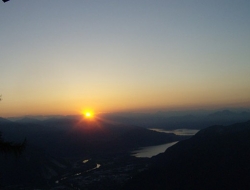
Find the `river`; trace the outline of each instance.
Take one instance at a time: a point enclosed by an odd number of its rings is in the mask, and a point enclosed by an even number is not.
[[[67,179],[70,178],[68,177],[83,175],[81,174],[86,173],[97,169],[101,167],[101,164],[96,163],[96,166],[95,167],[85,171],[73,174],[71,174],[67,176],[63,177],[59,180],[56,180],[55,183],[58,183],[56,184],[61,183],[59,182]],[[91,159],[85,159],[87,160],[83,160],[82,163],[85,164]]]

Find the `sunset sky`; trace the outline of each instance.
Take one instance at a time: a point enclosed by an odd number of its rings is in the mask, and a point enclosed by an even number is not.
[[[0,93],[2,97],[0,104],[0,117],[46,114],[77,114],[88,108],[97,112],[112,112],[116,111],[176,109],[223,107],[241,107],[250,106],[250,0],[98,0],[39,0],[11,0],[6,3],[0,2]]]

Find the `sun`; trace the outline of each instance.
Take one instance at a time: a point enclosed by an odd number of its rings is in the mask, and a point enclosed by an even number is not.
[[[87,117],[91,117],[92,115],[90,112],[86,112],[85,115]]]
[[[84,118],[89,119],[90,119],[94,118],[94,114],[93,111],[87,110],[83,112],[83,114]]]

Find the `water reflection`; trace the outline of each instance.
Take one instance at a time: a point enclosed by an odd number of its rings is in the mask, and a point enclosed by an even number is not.
[[[139,150],[133,151],[131,155],[139,158],[140,157],[146,157],[151,158],[151,157],[163,152],[168,148],[172,146],[178,142],[178,141],[174,142],[173,142],[160,145],[154,146],[143,147]]]
[[[87,172],[89,172],[93,170],[97,169],[101,167],[101,165],[97,163],[96,165],[97,166],[93,168],[86,171]]]
[[[85,171],[73,174],[69,174],[68,176],[64,177],[59,180],[56,180],[55,182],[56,184],[61,183],[59,182],[67,179],[71,177],[78,176],[82,175],[84,172],[86,173],[97,169],[101,167],[101,164],[96,163],[96,166],[95,167]],[[87,163],[90,159],[87,159],[85,160],[82,161],[83,164]]]
[[[149,129],[155,131],[159,132],[168,133],[173,133],[177,135],[194,135],[200,130],[192,129],[181,129],[171,130],[167,130],[155,128],[151,128]]]
[[[84,160],[83,161],[84,164],[88,162],[90,160],[88,159]]]
[[[142,147],[140,148],[142,149],[131,152],[131,155],[137,157],[146,157],[151,158],[151,157],[163,152],[165,152],[166,149],[172,146],[178,142],[178,141],[174,142],[173,142],[160,145],[154,146]],[[173,133],[177,135],[186,135],[191,136],[196,134],[199,130],[191,129],[181,129],[171,130],[167,130],[156,128],[151,128],[149,129],[155,131],[159,132],[168,133]]]

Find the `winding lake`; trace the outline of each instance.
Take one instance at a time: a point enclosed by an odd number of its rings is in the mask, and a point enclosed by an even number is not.
[[[142,147],[138,150],[133,151],[132,150],[131,155],[139,158],[141,157],[144,157],[151,158],[151,157],[163,152],[165,152],[166,149],[172,146],[178,142],[178,141],[174,142],[159,145],[153,146]],[[161,129],[155,128],[154,128],[149,129],[155,131],[159,132],[168,133],[173,133],[177,135],[195,135],[199,130],[188,129],[184,129],[168,130]]]
[[[177,135],[194,135],[200,130],[192,129],[181,129],[171,130],[167,130],[155,128],[151,128],[149,129],[157,132],[169,133],[173,133]]]
[[[131,152],[131,155],[139,158],[140,157],[146,157],[151,158],[151,157],[163,152],[168,148],[172,146],[178,142],[178,141],[174,142],[173,142],[160,145],[155,146],[141,147],[141,149]]]

